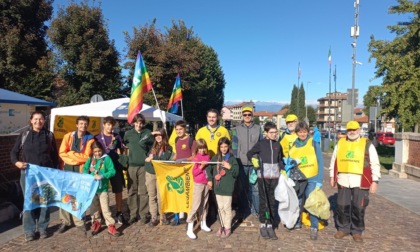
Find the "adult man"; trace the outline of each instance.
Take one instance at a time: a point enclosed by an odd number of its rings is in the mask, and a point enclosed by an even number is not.
[[[148,197],[145,176],[145,160],[154,140],[150,130],[143,127],[145,124],[145,117],[141,114],[137,114],[133,119],[134,128],[126,132],[124,136],[124,142],[129,149],[128,186],[128,193],[127,200],[130,216],[128,223],[133,225],[137,220],[137,215],[139,214],[143,224],[147,224],[148,220],[147,215],[149,210],[148,203]]]
[[[258,185],[257,183],[251,184],[249,181],[249,177],[254,168],[252,164],[248,159],[246,155],[249,150],[262,138],[261,126],[253,123],[253,108],[247,106],[242,109],[243,120],[241,124],[235,127],[232,131],[232,147],[235,157],[237,157],[239,161],[239,165],[240,169],[239,174],[239,181],[240,195],[242,195],[240,205],[240,211],[243,216],[250,214],[258,214],[259,208],[259,202]],[[246,194],[246,197],[242,196]]]
[[[287,129],[282,134],[279,141],[281,146],[282,146],[283,151],[283,155],[284,157],[288,157],[289,150],[291,146],[295,141],[297,139],[297,135],[295,132],[295,130],[298,120],[297,116],[293,114],[289,114],[286,118],[286,123]]]
[[[338,231],[335,233],[334,238],[341,239],[351,233],[355,242],[363,242],[362,233],[365,229],[364,214],[369,201],[369,192],[376,193],[380,176],[380,165],[378,155],[375,148],[368,139],[360,137],[360,127],[358,122],[350,120],[347,124],[347,137],[340,139],[335,147],[331,160],[330,167],[330,182],[332,187],[338,187],[337,210],[338,217],[337,222]]]
[[[201,138],[205,140],[207,144],[209,150],[209,154],[211,158],[212,157],[217,153],[217,150],[218,146],[217,146],[219,139],[223,137],[227,137],[230,141],[230,136],[228,130],[224,127],[218,124],[217,124],[219,112],[215,109],[209,109],[207,112],[207,125],[199,129],[196,135],[195,139],[197,140]]]
[[[92,134],[87,131],[89,123],[89,117],[85,116],[79,116],[76,120],[77,131],[67,133],[63,138],[59,151],[59,157],[64,161],[63,169],[67,171],[76,172],[81,173],[83,170],[83,166],[89,157],[91,153],[91,146],[94,141]],[[63,233],[74,223],[75,226],[79,228],[82,232],[86,233],[86,229],[85,225],[84,220],[79,219],[66,211],[60,208],[59,212],[60,218],[63,221],[58,230],[59,233]]]
[[[117,209],[116,217],[119,224],[124,224],[125,221],[122,212],[122,194],[124,183],[124,177],[122,168],[123,168],[119,161],[120,154],[122,154],[122,140],[119,134],[113,133],[113,128],[117,122],[113,117],[109,116],[103,119],[103,131],[99,134],[95,136],[96,141],[102,144],[106,154],[110,157],[114,165],[115,171],[116,171],[115,176],[111,177],[110,180],[113,194],[114,192],[116,203],[116,211]]]

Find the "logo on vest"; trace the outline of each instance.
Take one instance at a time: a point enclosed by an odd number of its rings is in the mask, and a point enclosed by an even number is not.
[[[301,163],[299,164],[304,165],[308,164],[308,160],[307,156],[304,156],[300,158],[301,162]]]
[[[355,152],[353,151],[347,151],[346,155],[346,159],[347,158],[351,159],[355,157]]]

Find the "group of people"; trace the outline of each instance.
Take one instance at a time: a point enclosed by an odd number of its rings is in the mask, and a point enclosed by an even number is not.
[[[253,107],[244,107],[242,111],[243,121],[230,132],[218,123],[219,112],[213,108],[206,112],[207,125],[198,130],[195,138],[187,134],[185,120],[176,121],[173,135],[169,138],[165,129],[150,130],[145,127],[146,122],[143,114],[137,114],[132,121],[133,128],[125,132],[123,139],[112,131],[116,122],[112,117],[103,118],[103,131],[95,137],[88,132],[89,117],[79,116],[76,121],[76,130],[65,135],[58,151],[53,133],[45,129],[45,113],[38,111],[31,114],[30,129],[19,136],[11,152],[11,160],[21,171],[21,186],[25,188],[25,170],[28,164],[63,169],[67,171],[90,174],[101,182],[90,207],[92,222],[92,234],[97,234],[101,228],[101,219],[105,220],[110,236],[120,236],[115,223],[125,224],[122,195],[124,184],[123,169],[127,170],[127,185],[128,225],[139,221],[150,226],[187,223],[187,236],[191,239],[197,239],[194,228],[195,220],[199,221],[202,232],[212,232],[206,221],[209,205],[215,204],[220,226],[215,234],[223,239],[231,236],[233,215],[232,205],[237,204],[236,216],[245,217],[251,214],[257,216],[260,222],[259,234],[262,238],[278,240],[275,230],[278,223],[274,193],[282,172],[290,159],[297,160],[296,167],[303,175],[295,184],[294,188],[299,201],[299,217],[291,231],[301,229],[305,201],[314,189],[323,187],[324,165],[319,136],[312,137],[307,123],[298,121],[296,115],[290,114],[286,117],[287,129],[279,136],[276,123],[266,122],[263,127],[253,122]],[[375,194],[380,176],[378,155],[375,148],[368,139],[360,137],[360,125],[351,120],[347,125],[347,137],[339,140],[334,149],[330,165],[331,186],[338,187],[337,212],[337,231],[334,237],[339,240],[351,234],[356,242],[361,242],[364,229],[364,214],[369,201],[369,192]],[[161,213],[159,188],[152,160],[168,160],[194,162],[192,173],[194,184],[192,207],[189,213],[175,213],[171,222],[166,213]],[[37,228],[42,239],[48,237],[49,208],[41,208],[23,213],[23,225],[26,241],[34,240]],[[61,224],[57,232],[62,233],[74,225],[86,234],[85,220],[79,219],[60,208]],[[310,220],[310,239],[317,240],[319,218],[308,212]],[[108,187],[109,182],[115,195],[116,211],[115,220],[109,208]],[[60,166],[59,157],[63,162]]]

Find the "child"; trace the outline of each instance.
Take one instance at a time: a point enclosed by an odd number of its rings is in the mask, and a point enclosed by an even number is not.
[[[166,214],[161,213],[159,205],[160,205],[160,196],[157,187],[157,182],[154,168],[151,162],[153,160],[169,160],[172,155],[172,147],[168,143],[167,135],[165,129],[161,128],[156,131],[152,132],[153,137],[154,135],[155,140],[147,158],[145,159],[146,163],[145,167],[146,175],[146,185],[148,193],[149,199],[149,211],[151,215],[151,221],[149,222],[149,226],[155,226],[159,224],[158,211],[161,216],[162,220],[162,224],[166,225],[169,224],[166,218]]]
[[[229,237],[231,233],[232,211],[232,196],[234,189],[236,179],[239,173],[239,166],[230,146],[230,140],[226,137],[219,138],[217,153],[211,160],[211,162],[219,162],[219,164],[210,164],[207,169],[208,185],[209,189],[214,188],[214,194],[216,195],[216,199],[221,226],[216,235],[225,238]]]
[[[109,206],[108,193],[108,189],[109,179],[114,176],[116,172],[111,158],[106,154],[104,154],[104,150],[102,144],[96,140],[91,146],[92,152],[92,156],[88,158],[84,166],[83,173],[90,174],[94,176],[95,180],[100,180],[99,186],[91,204],[90,209],[93,214],[92,217],[92,235],[96,235],[100,231],[101,227],[100,216],[100,209],[108,227],[108,233],[113,236],[119,236],[120,234],[115,227],[115,221],[111,214]]]
[[[282,148],[277,140],[277,126],[272,122],[267,122],[264,126],[264,130],[266,134],[265,138],[256,143],[247,153],[247,157],[253,164],[257,170],[258,180],[259,201],[260,205],[259,209],[260,231],[260,235],[265,239],[271,239],[276,240],[278,239],[273,229],[273,219],[275,211],[275,203],[274,192],[280,176],[280,170],[284,168],[282,163],[283,153]],[[260,169],[259,160],[254,157],[258,155],[262,162],[262,166]]]
[[[193,168],[194,188],[192,204],[192,207],[188,216],[187,221],[188,225],[187,232],[187,236],[191,239],[195,239],[197,238],[193,231],[194,225],[194,218],[198,211],[200,212],[201,226],[201,230],[207,232],[211,232],[211,230],[206,224],[207,210],[208,206],[207,204],[208,200],[209,188],[207,184],[208,182],[205,168],[210,160],[210,156],[208,154],[208,150],[207,145],[204,139],[199,139],[195,142],[197,144],[193,161],[196,162]]]

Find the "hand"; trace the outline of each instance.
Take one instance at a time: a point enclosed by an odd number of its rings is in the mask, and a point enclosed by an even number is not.
[[[91,173],[95,172],[95,168],[91,166],[89,169],[90,174]]]
[[[252,158],[251,161],[254,167],[254,168],[258,169],[259,167],[259,159],[255,158]]]
[[[316,183],[316,188],[320,188],[321,190],[322,186],[322,183]]]
[[[20,169],[26,169],[27,167],[27,163],[25,162],[21,162],[19,161],[15,163],[15,166]]]
[[[202,161],[200,167],[199,167],[202,171],[204,169],[207,164],[207,161]]]
[[[94,177],[95,180],[102,180],[103,177],[101,175],[95,174]]]
[[[336,188],[337,186],[337,184],[335,180],[334,181],[334,177],[331,177],[330,180],[330,184],[332,188]]]
[[[224,161],[223,160],[222,165],[223,167],[229,170],[230,168],[231,170],[231,165],[228,163],[230,162]]]
[[[207,186],[209,190],[212,190],[213,184],[211,181],[208,181]]]
[[[375,193],[376,193],[378,188],[378,184],[376,182],[372,182],[370,188],[370,193],[374,194]]]

